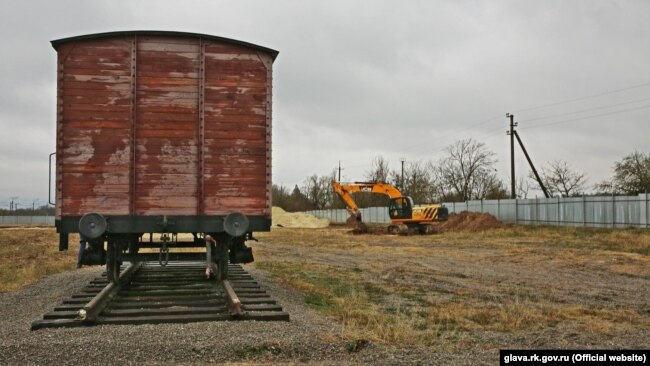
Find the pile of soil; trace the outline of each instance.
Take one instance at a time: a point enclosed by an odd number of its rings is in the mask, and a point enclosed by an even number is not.
[[[276,227],[297,228],[323,228],[328,227],[330,223],[329,220],[318,218],[312,215],[298,212],[294,213],[289,213],[278,207],[272,207],[272,226]]]
[[[439,232],[467,231],[472,232],[483,231],[483,230],[503,228],[509,226],[499,221],[492,215],[485,213],[470,212],[466,211],[462,211],[459,213],[454,213],[450,214],[447,220],[436,225]]]

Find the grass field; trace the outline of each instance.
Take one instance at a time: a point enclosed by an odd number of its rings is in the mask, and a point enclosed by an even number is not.
[[[515,334],[556,328],[560,332],[579,332],[605,338],[650,328],[649,286],[650,274],[650,232],[642,230],[605,230],[541,227],[513,227],[479,232],[453,232],[430,236],[350,235],[345,228],[311,229],[275,229],[269,234],[260,235],[261,242],[254,245],[257,260],[255,266],[268,272],[281,283],[302,293],[305,304],[345,324],[343,337],[395,344],[418,344],[441,350],[464,348],[469,344],[489,347],[493,333]]]
[[[70,251],[58,252],[58,235],[53,227],[0,227],[0,292],[6,292],[36,281],[47,275],[63,271],[71,270],[76,267],[76,258],[78,243],[78,238],[75,234],[70,237]]]

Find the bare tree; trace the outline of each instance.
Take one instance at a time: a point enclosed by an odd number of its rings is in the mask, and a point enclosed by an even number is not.
[[[614,168],[614,175],[610,180],[599,183],[596,187],[597,190],[610,193],[636,194],[650,191],[650,153],[646,153],[635,151],[621,160],[616,162]]]
[[[290,200],[290,193],[288,189],[282,185],[272,184],[272,201],[273,205],[287,210],[288,205]]]
[[[554,196],[558,194],[565,197],[574,196],[584,192],[587,179],[586,173],[576,171],[565,160],[554,160],[541,169],[541,179],[550,195]],[[529,173],[529,178],[537,182],[533,174]]]
[[[383,156],[379,155],[374,158],[372,162],[372,167],[370,171],[366,173],[365,178],[367,181],[374,182],[388,182],[389,178],[389,167],[388,162]]]
[[[286,186],[273,184],[272,187],[272,200],[273,206],[279,207],[289,212],[302,211],[311,208],[307,199],[296,184],[292,192]]]
[[[435,187],[435,180],[433,175],[434,167],[430,162],[425,164],[415,161],[417,162],[408,162],[405,164],[403,182],[402,193],[407,196],[411,196],[416,204],[430,203],[438,201],[438,196]],[[394,171],[391,173],[396,184],[399,178],[400,172]]]
[[[503,181],[497,177],[495,169],[491,174],[486,174],[483,178],[478,180],[475,192],[474,199],[502,199],[510,197],[507,191],[507,187]]]
[[[517,198],[528,198],[528,195],[531,188],[531,184],[529,180],[525,179],[525,177],[521,176],[519,177],[518,177],[515,183]]]
[[[303,186],[302,192],[310,203],[313,209],[323,209],[331,205],[333,190],[331,184],[333,177],[331,176],[319,176],[315,174],[306,179],[305,183]]]
[[[463,200],[480,199],[499,194],[503,187],[503,183],[497,178],[495,166],[496,162],[495,153],[487,149],[483,143],[470,139],[458,141],[445,148],[446,156],[439,161],[436,179],[442,186],[443,200]]]

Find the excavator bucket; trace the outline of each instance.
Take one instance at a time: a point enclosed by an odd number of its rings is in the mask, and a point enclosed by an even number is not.
[[[361,213],[359,212],[355,213],[350,214],[350,216],[346,221],[347,226],[351,227],[353,229],[353,233],[358,234],[362,233],[366,233],[368,232],[368,228],[366,224],[362,222]]]

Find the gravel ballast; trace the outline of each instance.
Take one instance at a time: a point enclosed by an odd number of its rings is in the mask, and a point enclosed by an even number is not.
[[[324,365],[357,364],[425,364],[453,362],[457,364],[477,364],[461,355],[448,355],[434,354],[417,347],[393,347],[371,343],[357,352],[349,352],[349,341],[342,340],[340,325],[301,304],[302,297],[269,281],[262,271],[246,268],[291,315],[291,322],[261,322],[253,321],[207,322],[183,324],[134,325],[109,325],[89,327],[48,329],[30,331],[31,322],[38,319],[101,273],[103,268],[87,268],[80,270],[56,274],[16,291],[0,294],[1,319],[0,340],[0,365],[14,365],[147,364],[205,364],[221,362],[243,363],[286,364],[300,363]]]

